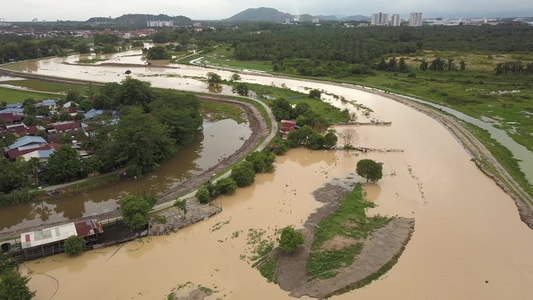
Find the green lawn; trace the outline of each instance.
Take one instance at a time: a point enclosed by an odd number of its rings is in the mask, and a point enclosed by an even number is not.
[[[77,85],[73,85],[50,82],[32,79],[28,80],[20,80],[6,81],[1,83],[17,86],[24,87],[38,91],[49,92],[55,92],[53,93],[61,92],[65,93],[72,89],[76,89],[80,90],[80,92],[84,89],[83,86]]]
[[[200,63],[204,65],[233,68],[238,69],[246,69],[263,71],[268,72],[272,72],[272,63],[269,61],[240,61],[236,60],[234,53],[234,49],[229,47],[228,45],[219,45],[215,50],[208,53],[202,53],[182,59],[178,60],[179,63],[187,63],[192,60],[198,58],[203,57]]]
[[[37,101],[48,99],[59,99],[65,97],[63,96],[36,92],[28,91],[17,90],[5,88],[0,87],[0,102],[4,101],[8,103],[17,103],[22,102],[28,98],[32,98]]]

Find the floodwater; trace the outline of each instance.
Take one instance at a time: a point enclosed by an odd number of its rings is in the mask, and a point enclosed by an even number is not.
[[[416,218],[415,231],[399,261],[385,276],[365,287],[332,299],[530,299],[533,292],[533,262],[530,255],[533,248],[533,232],[520,220],[514,201],[477,169],[466,152],[443,126],[429,117],[392,100],[346,87],[281,78],[242,74],[243,81],[286,86],[293,89],[319,88],[365,105],[375,110],[370,118],[393,122],[392,126],[375,127],[369,126],[354,127],[359,134],[355,145],[376,148],[402,149],[403,152],[357,154],[353,152],[293,150],[278,158],[275,174],[258,174],[254,186],[239,189],[235,195],[222,197],[216,201],[223,207],[223,213],[167,236],[153,237],[119,246],[87,252],[75,258],[59,255],[23,264],[31,273],[30,287],[37,290],[37,299],[48,299],[55,294],[54,299],[163,299],[173,288],[190,281],[219,291],[213,298],[234,299],[289,299],[288,293],[269,283],[240,256],[250,254],[245,239],[250,227],[271,231],[290,224],[300,228],[305,220],[320,204],[313,200],[311,192],[334,178],[353,177],[353,181],[362,181],[354,172],[358,159],[370,158],[384,163],[384,177],[378,183],[365,186],[368,196],[378,207],[368,210],[370,214],[396,215]],[[132,70],[135,77],[152,82],[152,86],[201,91],[206,91],[206,84],[185,76],[204,76],[210,70],[182,65],[181,69],[152,69],[143,67]],[[52,58],[24,68],[38,70],[39,74],[103,81],[118,81],[123,79],[124,68],[84,68],[56,63],[62,58]],[[231,72],[216,70],[224,78],[229,78]],[[350,127],[337,127],[340,133]],[[339,106],[350,106],[339,102]]]
[[[36,204],[27,204],[4,208],[0,209],[0,231],[6,229],[13,230],[29,226],[36,226],[89,216],[116,210],[118,206],[118,201],[124,193],[141,194],[144,190],[156,194],[169,190],[185,180],[208,169],[219,161],[235,152],[252,133],[248,123],[237,124],[235,120],[227,119],[211,123],[204,122],[204,131],[200,132],[192,144],[176,153],[172,158],[165,162],[155,171],[139,179],[133,179],[123,180],[109,187],[95,190],[91,192],[63,198],[57,200],[53,199]]]

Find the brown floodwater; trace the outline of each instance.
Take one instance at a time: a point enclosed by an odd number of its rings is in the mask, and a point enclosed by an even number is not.
[[[41,203],[20,205],[0,209],[0,230],[15,230],[23,227],[45,225],[51,223],[84,217],[112,211],[118,209],[118,201],[122,195],[126,193],[139,194],[146,191],[156,194],[164,192],[178,185],[185,180],[202,172],[236,151],[252,133],[248,123],[238,124],[235,120],[227,119],[214,122],[203,122],[204,131],[200,132],[192,144],[178,152],[155,171],[146,175],[142,178],[123,180],[109,187],[94,190],[88,193],[79,194],[74,196],[48,200]]]
[[[346,87],[281,78],[242,74],[243,81],[278,86],[284,84],[289,88],[303,91],[307,88],[318,88],[372,108],[375,112],[368,118],[348,104],[329,98],[336,106],[349,108],[358,115],[360,121],[375,119],[394,122],[390,127],[354,127],[359,135],[356,146],[401,149],[405,152],[358,154],[354,152],[293,150],[278,158],[275,174],[259,174],[253,186],[237,190],[235,195],[223,197],[216,201],[224,208],[221,214],[168,236],[154,237],[118,246],[87,252],[75,258],[59,255],[24,264],[32,271],[30,287],[37,290],[37,299],[49,299],[55,293],[54,299],[162,299],[174,288],[189,281],[220,291],[213,296],[228,299],[289,299],[288,293],[269,283],[240,256],[249,254],[245,236],[250,228],[261,228],[271,233],[277,228],[289,225],[301,227],[307,216],[320,206],[311,196],[311,192],[330,180],[352,176],[354,181],[363,181],[353,174],[358,158],[369,158],[383,162],[384,176],[377,184],[366,185],[367,196],[378,206],[367,213],[415,217],[416,223],[412,238],[396,265],[380,279],[361,289],[333,298],[338,299],[530,299],[533,292],[533,262],[529,256],[533,247],[533,234],[520,219],[513,200],[476,168],[470,157],[445,128],[429,117],[392,100]],[[62,58],[54,58],[43,61],[23,63],[20,69],[40,74],[98,81],[121,81],[125,68],[78,67],[60,63]],[[179,66],[179,69],[161,69],[144,67],[132,69],[134,77],[151,82],[153,86],[206,92],[206,85],[192,77],[203,76],[210,70],[192,66]],[[232,72],[216,70],[224,78],[229,78]],[[337,130],[342,131],[348,128],[339,126]],[[226,224],[216,231],[217,225]]]
[[[301,227],[308,215],[321,205],[312,199],[311,192],[332,179],[352,177],[355,182],[363,179],[353,174],[357,161],[362,158],[370,158],[384,163],[384,178],[366,187],[368,198],[378,205],[368,213],[412,217],[416,219],[415,232],[398,262],[384,277],[363,288],[332,299],[528,299],[533,291],[533,264],[530,258],[530,250],[533,246],[533,233],[521,222],[512,199],[480,172],[454,138],[437,121],[395,102],[373,95],[366,102],[383,118],[394,122],[390,127],[356,127],[359,137],[356,144],[370,147],[403,149],[405,152],[359,154],[355,152],[294,150],[278,158],[275,173],[258,175],[253,186],[237,190],[236,195],[223,197],[216,201],[224,208],[221,214],[168,236],[154,237],[118,246],[88,252],[75,259],[60,255],[24,264],[33,272],[30,287],[37,290],[37,299],[48,299],[56,292],[54,299],[84,298],[131,299],[162,299],[174,288],[189,281],[218,290],[214,297],[233,299],[289,299],[288,293],[269,283],[240,256],[249,252],[245,237],[250,228],[263,229],[270,233],[286,224]],[[225,224],[218,230],[213,230],[218,224]],[[241,233],[236,239],[233,232]]]

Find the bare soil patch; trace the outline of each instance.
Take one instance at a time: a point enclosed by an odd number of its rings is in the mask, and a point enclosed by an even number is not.
[[[342,236],[336,236],[331,239],[327,241],[322,245],[321,250],[325,251],[340,250],[355,244],[360,241],[359,240]]]

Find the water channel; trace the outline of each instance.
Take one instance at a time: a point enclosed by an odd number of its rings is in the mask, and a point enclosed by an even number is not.
[[[37,290],[37,299],[71,299],[76,298],[97,299],[163,299],[174,288],[189,281],[219,291],[211,298],[234,299],[290,299],[288,293],[269,283],[241,257],[250,254],[245,238],[250,228],[259,228],[271,233],[277,228],[289,225],[301,226],[309,214],[321,204],[313,199],[311,192],[327,182],[340,178],[364,181],[354,174],[356,162],[363,157],[383,162],[385,177],[376,184],[364,186],[369,199],[378,205],[369,214],[395,215],[416,218],[415,231],[399,261],[385,276],[365,287],[331,299],[529,299],[533,291],[533,264],[530,253],[533,248],[533,232],[520,220],[514,201],[478,169],[465,151],[443,126],[431,118],[393,100],[347,87],[289,79],[242,74],[244,81],[301,89],[308,87],[319,88],[372,108],[372,118],[393,122],[391,126],[369,126],[353,127],[358,133],[357,143],[365,147],[401,149],[405,152],[358,154],[354,152],[291,150],[285,155],[277,158],[276,171],[271,174],[259,174],[252,186],[238,190],[235,195],[219,198],[216,203],[223,207],[223,213],[170,235],[135,241],[125,245],[91,251],[73,259],[62,255],[25,263],[23,269],[31,274],[30,288]],[[123,79],[124,67],[80,67],[62,64],[63,57],[24,64],[36,65],[24,67],[40,74],[98,81],[119,81]],[[208,70],[197,67],[179,66],[179,70],[144,67],[132,69],[135,77],[152,82],[152,86],[202,91],[206,90],[205,84],[186,76],[205,76]],[[219,70],[221,77],[229,78],[231,72]],[[359,113],[352,105],[342,103],[354,113]],[[349,127],[338,127],[340,132]]]
[[[160,166],[157,170],[139,179],[122,180],[112,186],[73,196],[53,199],[36,204],[27,204],[3,208],[0,212],[0,230],[16,230],[22,227],[37,226],[109,212],[118,209],[118,201],[123,194],[130,193],[138,195],[145,191],[156,194],[164,192],[174,187],[185,180],[208,169],[219,161],[235,152],[252,133],[248,123],[238,124],[235,120],[227,119],[214,122],[204,122],[204,130],[198,134],[194,142],[184,149],[179,151],[171,158]]]

